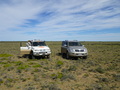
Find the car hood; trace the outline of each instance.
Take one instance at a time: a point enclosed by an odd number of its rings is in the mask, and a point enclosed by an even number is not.
[[[87,49],[83,46],[69,46],[70,49]]]
[[[32,48],[36,50],[45,49],[51,49],[47,46],[36,46],[38,47],[34,47]]]

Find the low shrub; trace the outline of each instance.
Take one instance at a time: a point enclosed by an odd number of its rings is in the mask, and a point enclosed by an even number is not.
[[[57,74],[53,73],[55,74],[51,74],[51,78],[53,79],[57,79]]]
[[[14,55],[8,54],[0,54],[0,57],[10,57]]]
[[[85,73],[83,76],[84,78],[89,77],[89,74]]]
[[[18,61],[13,63],[17,64],[15,65],[20,65],[24,63],[22,61]]]
[[[10,67],[11,67],[11,64],[5,64],[4,66],[5,68]]]
[[[103,68],[99,67],[95,69],[97,72],[101,73],[101,74],[105,72],[105,70]]]
[[[115,81],[120,81],[120,73],[118,74],[113,74],[113,77]]]
[[[35,65],[33,65],[34,68],[41,67],[43,67],[39,64]]]
[[[77,67],[75,65],[71,65],[73,66],[70,66],[68,70],[71,71],[76,71]]]
[[[19,65],[17,69],[20,70],[25,69],[31,67],[28,65],[20,65],[20,67]]]
[[[3,82],[2,78],[1,80],[0,78],[0,84],[4,83]]]
[[[63,74],[62,73],[58,73],[57,76],[57,78],[61,79],[63,76]]]
[[[63,65],[64,63],[61,61],[57,61],[56,66],[59,67]]]

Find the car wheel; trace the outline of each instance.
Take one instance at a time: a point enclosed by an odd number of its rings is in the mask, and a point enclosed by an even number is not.
[[[47,55],[47,59],[51,58],[50,57],[50,55]]]
[[[87,59],[87,56],[84,56],[83,59]]]
[[[27,57],[30,59],[32,59],[32,56],[30,55]]]
[[[65,58],[66,57],[65,53],[62,53],[62,58]]]
[[[35,59],[35,55],[34,57],[32,50],[29,57],[31,58],[29,59]]]
[[[78,57],[74,57],[75,60],[78,60]]]
[[[35,57],[36,56],[32,55],[32,59],[35,59]]]
[[[70,59],[69,53],[67,51],[66,55],[66,59]]]

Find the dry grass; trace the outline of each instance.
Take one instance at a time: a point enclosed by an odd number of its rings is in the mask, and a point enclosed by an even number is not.
[[[19,56],[19,52],[20,42],[0,42],[0,86],[1,90],[52,90],[120,90],[120,42],[82,42],[87,48],[89,52],[89,56],[87,60],[82,59],[76,60],[67,60],[62,58],[60,54],[59,55],[60,51],[61,42],[46,42],[50,48],[51,48],[52,52],[50,59],[34,59],[20,58]],[[25,44],[25,42],[22,43]]]

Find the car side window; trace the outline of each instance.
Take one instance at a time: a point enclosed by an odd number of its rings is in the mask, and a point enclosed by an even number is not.
[[[67,42],[63,41],[62,44],[62,46],[67,46]]]
[[[65,43],[65,42],[63,40],[62,45],[63,47]]]
[[[65,45],[68,46],[68,42],[65,42]]]
[[[63,40],[62,42],[62,47],[63,45]]]

